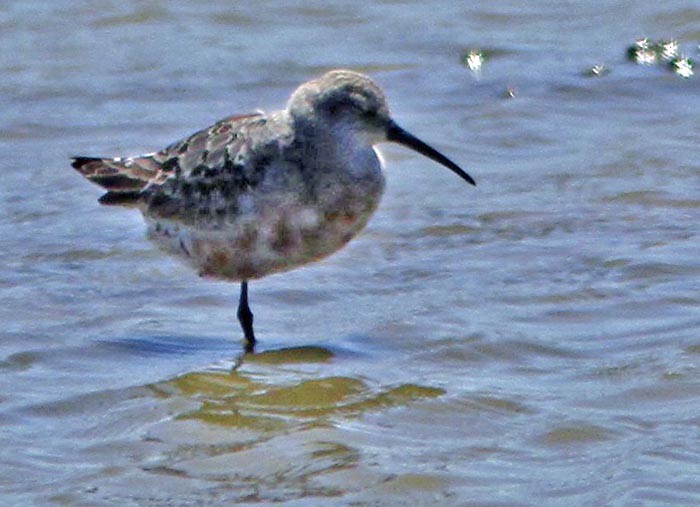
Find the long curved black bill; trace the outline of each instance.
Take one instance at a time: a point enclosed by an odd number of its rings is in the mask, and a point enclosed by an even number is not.
[[[456,164],[436,150],[400,127],[396,124],[392,122],[387,129],[387,140],[399,143],[410,148],[427,157],[439,163],[448,168],[463,179],[469,183],[476,186],[474,179]]]

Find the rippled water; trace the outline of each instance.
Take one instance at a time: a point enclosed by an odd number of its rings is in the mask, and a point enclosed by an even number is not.
[[[625,49],[640,37],[677,38],[687,56],[698,58],[700,8],[693,2],[504,2],[467,6],[405,1],[265,3],[160,1],[92,2],[7,1],[0,5],[0,237],[0,465],[0,505],[166,506],[286,503],[290,505],[698,505],[700,501],[700,164],[698,156],[700,95],[699,78],[683,79],[659,66],[639,66],[625,60]],[[399,122],[461,163],[480,183],[474,190],[437,165],[397,147],[386,146],[388,187],[384,202],[364,233],[340,253],[316,265],[251,284],[251,301],[261,342],[258,355],[242,357],[236,311],[238,287],[202,279],[148,243],[138,213],[97,205],[100,192],[68,167],[69,154],[122,155],[153,151],[228,114],[282,106],[295,85],[340,65],[369,73],[385,88]],[[481,50],[487,57],[479,76],[460,62],[465,51]],[[611,71],[600,78],[586,77],[586,70],[601,63]]]

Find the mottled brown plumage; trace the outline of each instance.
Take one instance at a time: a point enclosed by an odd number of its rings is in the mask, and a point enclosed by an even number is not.
[[[158,192],[166,181],[171,178],[182,179],[197,177],[206,172],[211,175],[213,171],[226,171],[233,172],[230,166],[244,144],[247,130],[265,122],[261,113],[228,117],[215,124],[171,145],[160,151],[146,155],[123,158],[74,157],[71,165],[88,179],[109,190],[101,199],[108,205],[112,199],[119,200],[119,204],[127,204],[130,199],[134,205],[146,205],[149,197]]]

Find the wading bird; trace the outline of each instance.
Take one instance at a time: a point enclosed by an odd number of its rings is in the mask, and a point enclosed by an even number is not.
[[[373,145],[387,141],[402,144],[445,166],[473,186],[475,181],[451,160],[401,128],[392,120],[384,93],[368,76],[346,70],[335,70],[296,88],[283,111],[229,117],[155,153],[125,158],[74,157],[71,165],[88,179],[108,190],[99,200],[103,204],[139,208],[146,219],[149,237],[167,251],[183,258],[203,275],[239,282],[241,289],[237,316],[246,338],[246,350],[252,351],[256,340],[253,329],[253,315],[248,304],[248,282],[273,273],[289,270],[323,258],[338,250],[361,231],[378,206],[385,184],[381,161]]]

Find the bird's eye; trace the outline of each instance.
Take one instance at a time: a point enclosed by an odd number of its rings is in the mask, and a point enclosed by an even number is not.
[[[375,110],[369,109],[371,110],[361,110],[360,112],[361,116],[368,119],[373,118],[377,116],[377,112]]]

